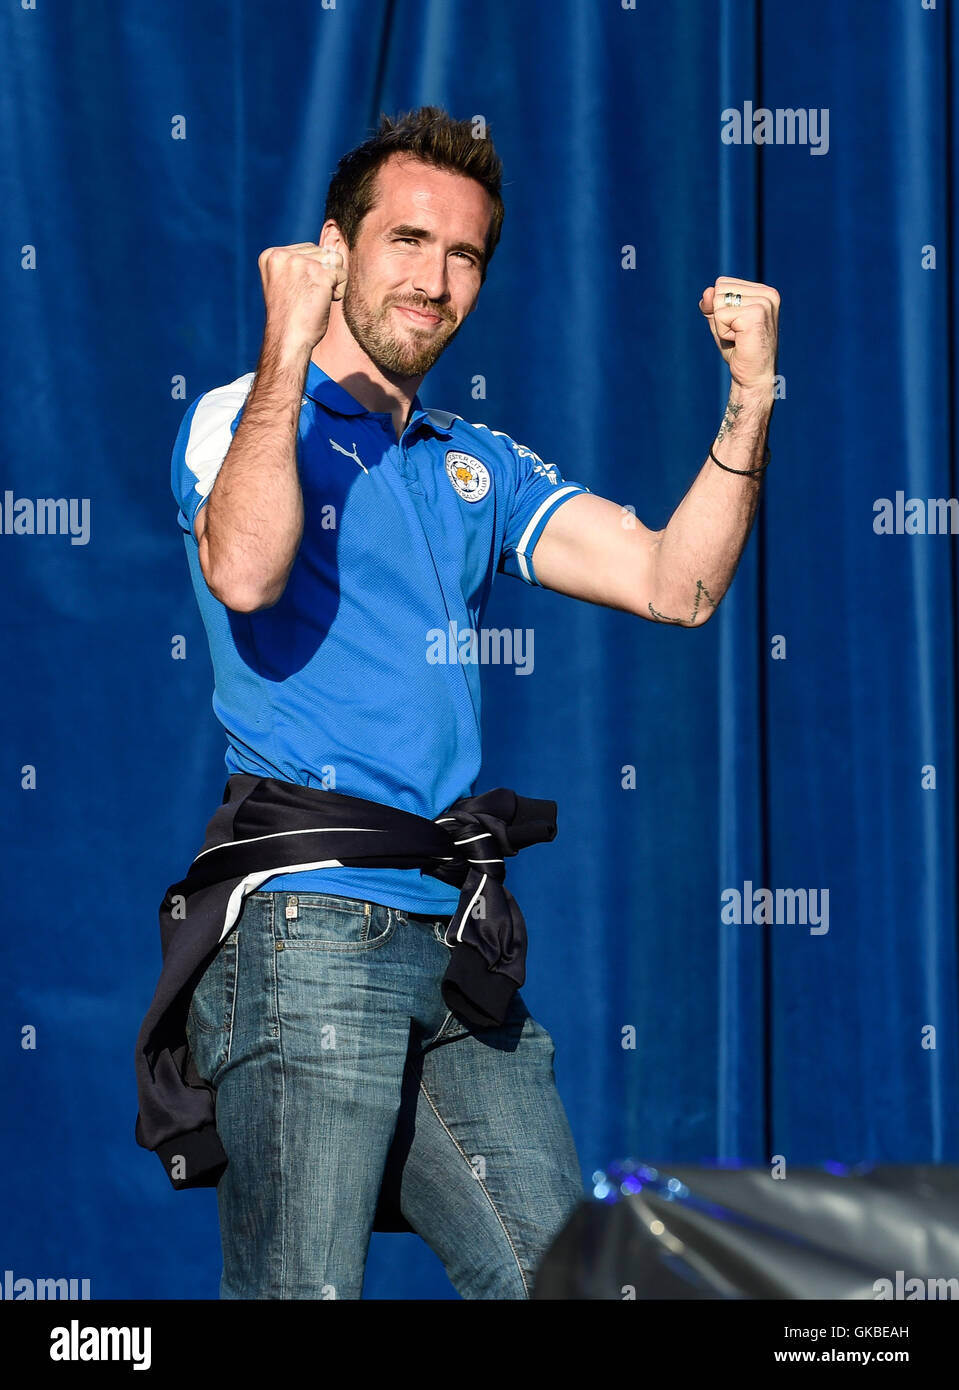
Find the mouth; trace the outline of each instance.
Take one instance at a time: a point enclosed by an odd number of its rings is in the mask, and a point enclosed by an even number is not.
[[[411,322],[423,327],[434,327],[443,321],[439,315],[425,311],[416,310],[406,306],[394,305],[392,307],[397,310]]]

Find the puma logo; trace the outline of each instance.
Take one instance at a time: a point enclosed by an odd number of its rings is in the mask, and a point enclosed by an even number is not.
[[[329,441],[334,450],[352,459],[362,468],[365,473],[369,471],[362,462],[356,450],[357,446],[353,442],[353,452],[348,451],[330,437]]]

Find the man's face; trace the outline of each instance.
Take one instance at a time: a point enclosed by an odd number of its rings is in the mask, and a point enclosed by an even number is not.
[[[376,203],[360,224],[355,246],[349,252],[348,278],[343,303],[344,318],[356,341],[381,371],[406,378],[421,377],[433,366],[475,306],[482,280],[481,270],[493,209],[492,199],[476,180],[402,156],[392,156],[378,170]]]

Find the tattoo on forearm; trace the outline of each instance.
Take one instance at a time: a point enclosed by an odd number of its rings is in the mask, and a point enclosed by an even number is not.
[[[709,592],[701,578],[697,583],[697,590],[690,619],[670,617],[657,611],[650,601],[648,606],[650,612],[657,621],[685,625],[694,623],[704,596],[711,608],[715,609],[718,605]]]
[[[735,403],[731,401],[727,403],[723,419],[716,437],[717,442],[721,442],[725,438],[726,434],[734,429],[736,421],[743,408],[743,402]]]

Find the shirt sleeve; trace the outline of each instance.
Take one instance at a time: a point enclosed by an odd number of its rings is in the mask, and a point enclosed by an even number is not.
[[[190,406],[181,423],[174,446],[171,463],[171,484],[173,493],[179,505],[178,523],[182,530],[192,535],[196,514],[209,496],[240,419],[253,377],[253,372],[246,377],[203,394]]]
[[[532,559],[534,549],[546,524],[558,508],[573,496],[591,491],[585,485],[564,479],[555,464],[545,463],[535,452],[503,435],[500,441],[506,446],[513,465],[513,489],[498,571],[519,578],[536,587],[542,587],[536,577]]]

